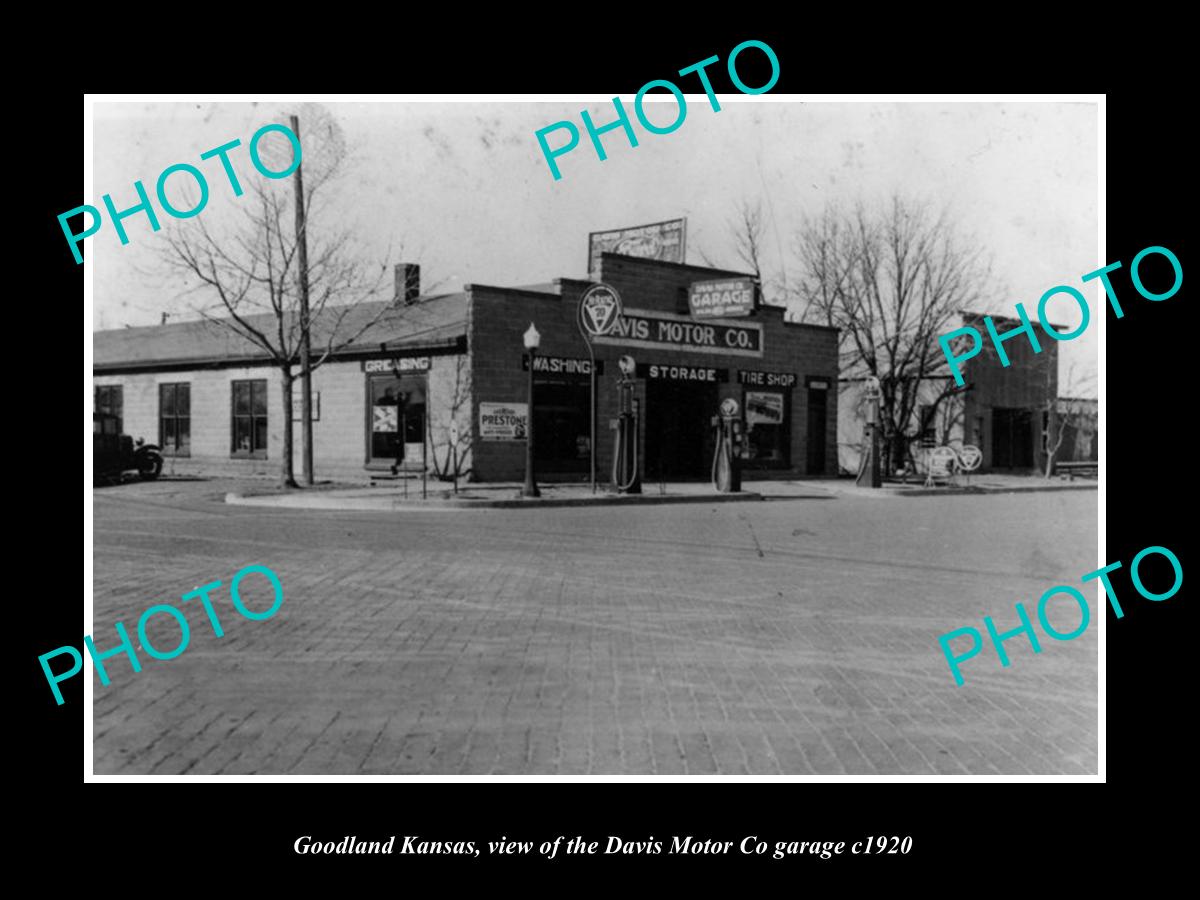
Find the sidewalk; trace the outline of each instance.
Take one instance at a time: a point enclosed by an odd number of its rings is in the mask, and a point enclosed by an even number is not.
[[[815,482],[837,494],[862,497],[918,497],[972,494],[999,494],[1067,491],[1097,491],[1098,481],[1094,479],[1083,479],[1068,481],[1058,478],[1048,479],[1038,476],[1014,475],[986,473],[970,477],[958,476],[954,485],[945,484],[926,488],[921,480],[912,481],[907,484],[886,480],[880,489],[858,486],[853,478],[840,478],[834,481]]]
[[[709,483],[684,483],[667,485],[661,493],[658,484],[643,486],[643,494],[619,494],[610,492],[605,485],[598,485],[594,494],[588,484],[539,484],[540,498],[521,497],[522,483],[463,484],[456,494],[442,482],[427,486],[427,495],[423,499],[420,480],[413,480],[406,488],[394,485],[255,494],[227,493],[224,501],[229,504],[291,508],[362,510],[497,508],[535,508],[616,505],[646,505],[762,501],[762,495],[752,489],[736,493],[717,493]]]
[[[576,507],[608,505],[648,505],[805,499],[830,500],[843,496],[876,499],[953,495],[1097,490],[1096,481],[1067,482],[1026,476],[984,475],[950,485],[928,488],[919,482],[906,484],[887,482],[879,489],[859,487],[852,479],[790,480],[745,480],[741,493],[718,493],[706,482],[643,485],[643,494],[615,494],[600,484],[594,494],[587,483],[540,485],[541,498],[531,499],[521,497],[522,483],[463,484],[456,495],[444,482],[428,484],[426,497],[422,499],[420,482],[414,479],[407,485],[354,486],[292,491],[230,492],[224,496],[227,504],[283,508],[362,510]]]

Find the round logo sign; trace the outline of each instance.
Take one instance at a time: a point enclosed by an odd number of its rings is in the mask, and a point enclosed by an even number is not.
[[[732,398],[727,398],[720,403],[720,414],[726,418],[733,418],[737,416],[740,408],[736,399]]]
[[[620,296],[616,289],[603,283],[598,283],[588,288],[581,297],[578,310],[579,323],[585,334],[594,337],[607,335],[615,328],[622,314],[622,305]]]
[[[973,445],[964,445],[958,455],[962,468],[968,472],[974,471],[980,467],[982,460],[982,453],[979,448]]]

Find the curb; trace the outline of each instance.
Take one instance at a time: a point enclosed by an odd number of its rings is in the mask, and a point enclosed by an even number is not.
[[[1090,485],[1049,485],[1042,487],[970,487],[948,488],[918,488],[910,490],[896,490],[891,492],[893,496],[906,497],[941,496],[972,494],[982,495],[997,494],[1019,494],[1049,492],[1098,490],[1098,484]]]
[[[323,498],[335,502],[301,503],[286,503],[270,502],[279,496],[289,497],[298,495],[272,495],[246,496],[232,492],[225,494],[225,504],[270,507],[282,509],[317,509],[378,511],[434,509],[485,508],[540,508],[597,506],[720,503],[764,500],[763,496],[754,492],[744,492],[707,495],[622,495],[606,494],[593,497],[529,499],[515,498],[490,500],[476,499],[434,499],[419,501],[395,501],[389,506],[355,504],[353,501],[337,503],[335,498]]]

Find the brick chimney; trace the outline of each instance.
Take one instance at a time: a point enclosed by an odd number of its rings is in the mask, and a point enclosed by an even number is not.
[[[394,271],[395,275],[395,293],[392,305],[399,306],[415,303],[420,293],[420,265],[408,263],[400,263],[395,265]]]

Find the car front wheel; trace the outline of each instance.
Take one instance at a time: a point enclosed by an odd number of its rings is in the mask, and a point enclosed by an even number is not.
[[[163,462],[161,458],[156,456],[148,457],[142,459],[139,467],[139,475],[142,480],[154,480],[158,478],[162,470]]]

